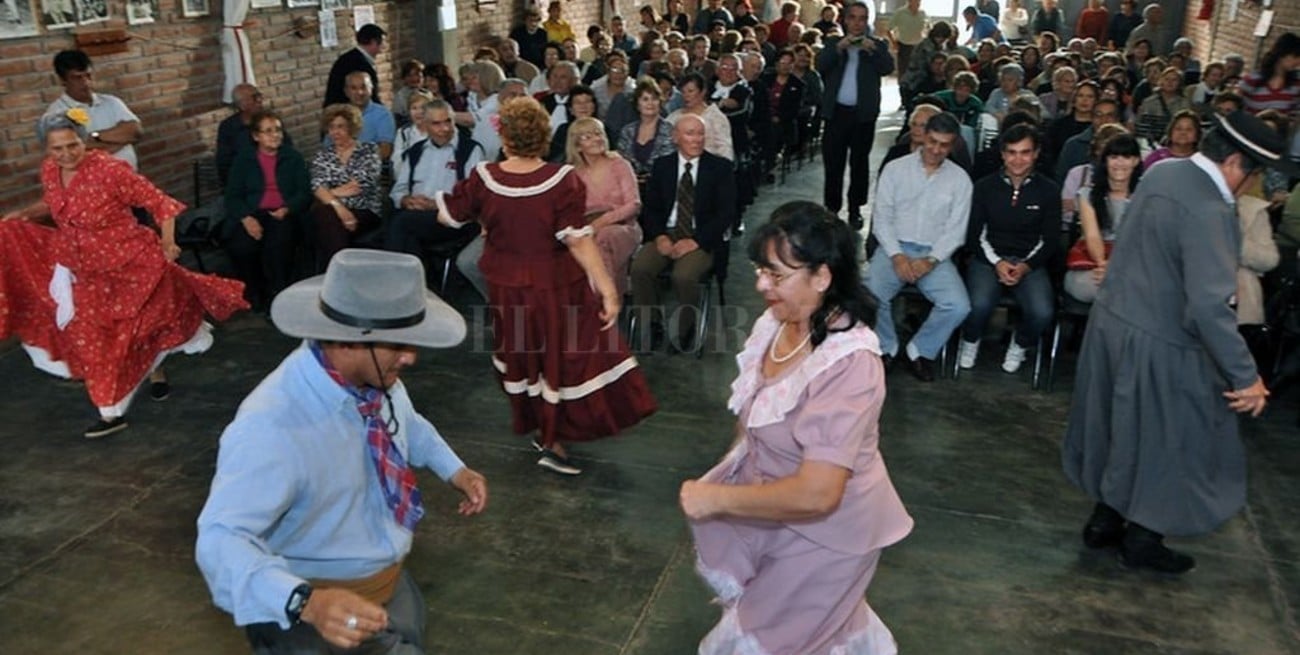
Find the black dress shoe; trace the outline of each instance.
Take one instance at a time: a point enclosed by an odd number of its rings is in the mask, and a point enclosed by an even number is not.
[[[923,357],[916,357],[918,358],[908,360],[909,369],[913,376],[923,382],[933,382],[935,378],[934,361]]]
[[[1119,552],[1119,561],[1122,566],[1129,569],[1144,569],[1167,574],[1182,574],[1195,568],[1195,560],[1190,556],[1170,549],[1164,545],[1162,535],[1135,523],[1130,523],[1125,533]]]
[[[167,399],[170,395],[170,387],[168,382],[164,381],[150,383],[150,396],[153,401],[162,401]]]
[[[1083,528],[1082,537],[1085,546],[1092,549],[1117,548],[1122,546],[1125,534],[1125,522],[1123,516],[1113,509],[1103,503],[1097,503],[1090,518]]]
[[[104,437],[126,429],[128,426],[124,417],[119,417],[109,420],[102,419],[98,421],[84,432],[84,437],[88,439],[96,439]]]

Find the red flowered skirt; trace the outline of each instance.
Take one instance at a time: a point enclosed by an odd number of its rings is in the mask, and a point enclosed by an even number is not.
[[[493,363],[512,405],[513,431],[524,436],[538,429],[541,444],[548,447],[556,441],[590,441],[615,434],[652,414],[658,408],[636,360],[616,327],[603,332],[598,312],[601,305],[584,277],[567,286],[551,289],[501,286],[489,283],[494,339]]]
[[[131,394],[152,368],[160,355],[184,344],[197,334],[206,314],[220,321],[246,307],[240,282],[193,273],[165,259],[155,237],[144,231],[141,238],[152,243],[123,243],[120,247],[137,249],[137,254],[117,269],[88,272],[72,271],[76,279],[72,287],[75,316],[61,331],[56,324],[56,305],[48,290],[55,265],[49,245],[60,235],[52,228],[21,221],[0,222],[0,340],[14,334],[26,345],[44,350],[54,362],[63,362],[72,378],[84,380],[93,403],[99,408],[115,406]]]

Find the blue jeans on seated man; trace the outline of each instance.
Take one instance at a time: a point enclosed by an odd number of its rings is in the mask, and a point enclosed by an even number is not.
[[[1054,315],[1054,293],[1048,273],[1044,268],[1031,269],[1018,284],[1009,287],[1002,284],[998,279],[995,267],[986,260],[980,253],[972,261],[965,275],[971,310],[962,327],[962,340],[969,342],[978,342],[982,339],[991,314],[996,308],[1003,294],[1009,291],[1015,297],[1020,309],[1020,320],[1015,329],[1015,343],[1023,348],[1032,348],[1036,346],[1041,335],[1049,327]]]
[[[965,285],[950,259],[939,262],[930,272],[915,283],[916,287],[933,305],[929,315],[906,348],[907,355],[911,360],[919,357],[934,360],[953,332],[971,311]],[[891,257],[878,247],[867,268],[864,282],[880,304],[875,330],[880,340],[882,354],[896,356],[899,344],[892,314],[891,301],[907,283],[896,276]],[[900,241],[901,253],[911,258],[922,258],[929,255],[929,246]]]

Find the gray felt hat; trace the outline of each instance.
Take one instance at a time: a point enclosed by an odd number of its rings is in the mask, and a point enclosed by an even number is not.
[[[1226,116],[1215,115],[1215,127],[1223,131],[1231,141],[1239,147],[1243,155],[1257,162],[1262,166],[1280,171],[1290,177],[1300,177],[1300,166],[1288,157],[1288,142],[1262,120],[1244,111],[1238,110]]]
[[[417,257],[407,254],[361,249],[344,249],[332,257],[325,274],[298,282],[277,295],[271,306],[271,319],[279,330],[288,336],[325,341],[346,342],[382,342],[436,348],[452,347],[462,342],[466,334],[466,322],[457,311],[425,288],[424,266]]]

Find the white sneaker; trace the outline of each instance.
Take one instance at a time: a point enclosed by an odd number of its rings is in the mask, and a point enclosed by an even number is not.
[[[968,342],[963,339],[959,341],[958,358],[958,363],[961,369],[971,369],[975,364],[980,346],[980,342]]]
[[[1008,348],[1002,366],[1002,370],[1007,373],[1014,373],[1018,371],[1025,359],[1027,350],[1016,343],[1013,339]]]

